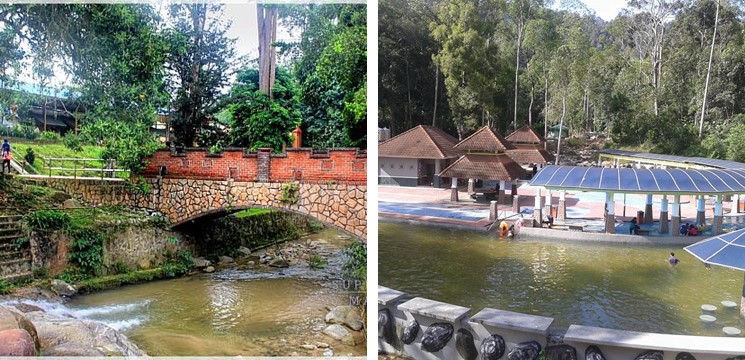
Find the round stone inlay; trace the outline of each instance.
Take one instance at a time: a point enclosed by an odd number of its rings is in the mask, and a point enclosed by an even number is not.
[[[716,321],[716,317],[709,315],[701,315],[700,318],[700,320],[706,323],[712,323]]]
[[[717,307],[713,305],[707,304],[705,304],[701,306],[701,309],[704,311],[716,311],[717,309]]]

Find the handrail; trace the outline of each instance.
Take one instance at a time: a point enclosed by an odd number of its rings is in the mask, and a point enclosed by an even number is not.
[[[84,173],[89,172],[100,173],[100,178],[103,179],[106,177],[115,178],[117,173],[126,173],[130,170],[124,169],[116,168],[116,160],[113,159],[109,160],[97,158],[67,158],[45,157],[40,157],[43,162],[43,166],[49,177],[53,176],[52,171],[60,172],[71,171],[75,180],[78,176],[78,172]],[[72,163],[72,167],[66,167],[70,162]],[[91,162],[98,162],[101,164],[91,164]],[[53,162],[59,162],[59,164],[53,164]]]

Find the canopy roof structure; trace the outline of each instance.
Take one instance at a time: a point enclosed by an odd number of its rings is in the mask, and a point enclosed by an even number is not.
[[[725,169],[745,169],[745,163],[716,159],[697,157],[687,157],[671,155],[638,152],[610,149],[599,150],[600,158],[615,158],[624,160],[648,162],[663,165],[667,165],[681,167],[699,167]]]
[[[510,181],[521,178],[525,175],[525,170],[506,154],[466,154],[448,167],[439,174],[441,177],[462,178],[468,178],[488,180],[493,180]]]
[[[628,193],[659,194],[738,194],[745,193],[745,169],[653,169],[611,168],[568,166],[558,166],[550,165],[539,171],[529,183],[532,186],[540,186],[552,189],[568,189],[584,191],[602,191]]]
[[[428,159],[443,159],[456,158],[463,153],[453,149],[454,145],[457,143],[457,139],[440,129],[431,126],[423,125],[419,125],[400,134],[378,145],[378,157],[405,158]]]
[[[745,270],[745,229],[741,229],[736,231],[709,238],[686,247],[684,249],[702,261],[708,263],[740,270]]]

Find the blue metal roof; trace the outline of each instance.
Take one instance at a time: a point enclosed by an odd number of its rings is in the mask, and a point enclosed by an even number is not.
[[[745,229],[741,229],[736,231],[709,238],[686,247],[684,249],[702,261],[708,263],[740,270],[745,270]]]
[[[647,153],[610,149],[604,149],[599,151],[602,154],[617,156],[632,157],[641,159],[673,162],[703,166],[724,169],[741,169],[745,168],[745,163],[724,160],[700,157],[687,157],[662,154]]]
[[[745,193],[745,169],[649,169],[560,166],[550,165],[539,171],[529,183],[532,186],[540,186],[556,189],[572,189],[584,191],[605,191],[631,193],[696,194],[739,193]]]

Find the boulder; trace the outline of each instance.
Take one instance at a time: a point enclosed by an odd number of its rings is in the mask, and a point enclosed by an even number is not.
[[[272,267],[283,268],[289,267],[289,263],[285,260],[281,258],[276,258],[269,261],[268,265]]]
[[[493,334],[488,337],[482,341],[481,346],[482,360],[497,360],[501,358],[504,354],[506,349],[505,341],[499,334]]]
[[[516,344],[508,354],[507,357],[508,360],[536,360],[541,352],[542,349],[540,344],[535,341],[529,341],[527,342],[523,342]]]
[[[240,247],[239,247],[237,251],[241,254],[245,256],[251,255],[251,250],[246,247],[242,246]]]
[[[229,264],[234,262],[234,259],[228,256],[220,256],[219,259],[218,264],[222,264],[221,265],[225,264]]]
[[[546,346],[544,356],[546,360],[577,360],[577,356],[575,348],[567,344],[558,344],[560,345]]]
[[[62,207],[65,209],[67,209],[80,208],[84,206],[78,201],[74,199],[70,198],[63,202]]]
[[[206,273],[211,273],[215,271],[215,268],[212,266],[208,266],[202,270]]]
[[[26,313],[26,317],[35,325],[41,344],[41,353],[52,355],[95,355],[122,356],[142,356],[147,355],[119,332],[102,323],[88,320],[63,317],[43,312]]]
[[[63,281],[58,279],[54,279],[51,283],[51,290],[55,293],[61,296],[65,296],[69,297],[75,295],[77,291],[74,287],[67,283]]]
[[[323,334],[324,334],[336,340],[340,341],[344,344],[351,346],[355,346],[355,341],[350,331],[345,327],[341,325],[337,324],[333,324],[323,329]]]
[[[353,306],[337,306],[327,313],[324,320],[328,323],[333,324],[340,324],[345,325],[351,329],[357,331],[361,330],[364,325],[360,314],[357,308]]]
[[[402,342],[407,345],[413,343],[416,338],[418,334],[419,330],[419,326],[418,322],[414,319],[412,319],[404,325],[403,331],[401,337]]]
[[[194,267],[198,269],[202,269],[207,267],[211,265],[211,261],[208,260],[201,257],[196,257],[198,258],[193,258],[192,260]]]
[[[470,331],[462,328],[458,330],[456,336],[456,349],[463,359],[468,360],[474,360],[478,357],[478,352],[474,343],[474,338]]]
[[[37,351],[35,347],[33,339],[28,332],[22,329],[9,329],[0,331],[0,356],[37,356]]]

